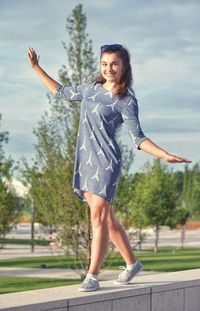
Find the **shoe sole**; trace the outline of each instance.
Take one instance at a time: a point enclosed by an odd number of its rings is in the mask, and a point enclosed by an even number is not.
[[[79,288],[78,290],[81,292],[90,292],[98,290],[100,287],[93,289],[83,289]]]

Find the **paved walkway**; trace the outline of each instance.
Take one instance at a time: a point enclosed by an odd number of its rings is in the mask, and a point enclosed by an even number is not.
[[[64,254],[64,251],[47,246],[35,246],[35,250],[33,254],[31,251],[31,247],[27,245],[11,245],[7,244],[5,248],[0,250],[0,259],[16,258],[23,257],[43,256],[56,255],[60,255]],[[167,246],[171,246],[175,248],[181,248],[180,239],[180,230],[171,230],[165,227],[160,230],[159,247]],[[200,247],[200,229],[186,229],[186,234],[185,247]],[[143,245],[143,249],[153,249],[155,237],[155,234],[153,230],[149,231],[146,239]],[[22,235],[18,236],[11,233],[8,237],[13,238],[30,238],[30,234]]]
[[[68,269],[50,269],[46,268],[40,269],[14,268],[5,267],[7,268],[0,268],[0,276],[6,275],[25,276],[30,276],[60,278],[76,279],[80,277],[80,271],[75,271]],[[63,250],[55,249],[49,247],[35,246],[35,250],[32,254],[30,246],[26,245],[11,245],[7,244],[5,249],[0,250],[0,259],[4,260],[10,258],[29,257],[38,256],[61,255],[63,254]],[[170,230],[167,228],[161,228],[160,235],[159,246],[174,246],[174,248],[180,247],[180,230]],[[200,247],[200,229],[196,229],[192,230],[191,229],[186,231],[186,236],[185,247]],[[118,275],[119,271],[105,270],[100,275],[101,280],[109,280],[114,278]],[[142,248],[146,249],[153,248],[155,235],[153,231],[148,233],[148,236]],[[150,274],[154,274],[154,272],[143,272],[139,275]]]

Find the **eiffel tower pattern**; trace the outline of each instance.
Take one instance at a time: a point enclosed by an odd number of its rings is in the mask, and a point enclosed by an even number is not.
[[[115,107],[116,103],[117,105],[118,100],[115,100],[112,104],[108,104],[105,106],[110,107],[111,107],[112,111],[114,111]]]
[[[107,184],[106,182],[103,188],[99,193],[99,195],[103,195],[105,198],[107,194]]]
[[[109,91],[104,89],[100,83],[89,82],[76,87],[71,87],[59,86],[56,97],[74,101],[80,101],[80,118],[76,149],[75,165],[73,183],[74,192],[84,201],[84,191],[92,192],[112,202],[113,201],[117,185],[119,181],[121,168],[121,155],[116,138],[117,128],[124,124],[128,129],[128,133],[134,143],[138,147],[146,138],[139,124],[137,101],[132,93],[127,92],[125,96],[121,98]],[[74,102],[75,106],[78,103]]]
[[[103,144],[101,142],[101,146],[98,152],[97,153],[99,156],[100,154],[103,155],[105,158],[105,154],[104,154],[102,146]]]
[[[87,97],[89,98],[87,99],[92,99],[93,103],[95,101],[97,96],[100,92],[99,90],[95,95]]]
[[[71,97],[70,98],[70,99],[74,99],[73,98],[78,96],[79,95],[81,94],[79,92],[75,92],[72,90],[70,90]]]
[[[92,111],[92,113],[96,113],[97,117],[98,115],[98,108],[100,104],[101,103],[97,103],[95,106],[95,107]]]
[[[98,182],[99,180],[99,167],[98,167],[95,174],[91,177],[91,180],[96,179]]]
[[[88,137],[92,140],[97,140],[95,139],[94,130],[94,126],[91,131],[91,135]]]
[[[86,176],[85,180],[84,185],[82,188],[82,190],[87,191],[88,191],[87,181],[88,177]]]
[[[115,171],[113,169],[112,158],[109,164],[105,169],[106,170],[110,170],[111,172]]]
[[[86,137],[84,137],[83,143],[81,147],[80,146],[80,150],[85,150],[86,152]]]
[[[81,165],[81,161],[79,165],[79,166],[77,170],[77,172],[76,170],[74,174],[76,175],[77,174],[80,176],[82,176]]]
[[[86,165],[88,165],[92,166],[92,159],[91,161],[92,156],[92,152],[91,151],[88,159],[86,163]]]
[[[121,176],[118,175],[115,181],[112,185],[112,187],[116,187],[119,181],[119,177]]]

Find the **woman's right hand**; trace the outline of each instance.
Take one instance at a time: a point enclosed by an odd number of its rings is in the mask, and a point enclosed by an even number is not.
[[[34,70],[38,75],[42,81],[50,91],[54,94],[55,94],[57,90],[60,85],[60,84],[50,77],[39,65],[39,57],[41,56],[37,55],[37,54],[34,49],[29,47],[28,54],[28,60],[30,64]]]
[[[29,47],[28,54],[28,60],[30,64],[33,68],[38,65],[39,65],[39,60],[40,56],[38,55],[37,54],[34,49]]]

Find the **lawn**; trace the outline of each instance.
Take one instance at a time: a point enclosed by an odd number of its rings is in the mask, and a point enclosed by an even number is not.
[[[196,248],[177,249],[169,248],[163,248],[157,253],[150,251],[135,252],[136,256],[140,259],[144,266],[144,271],[152,271],[169,272],[200,268],[200,249]],[[0,293],[4,293],[45,288],[70,285],[80,283],[80,280],[74,280],[52,279],[46,278],[24,277],[8,277],[4,276],[0,278]],[[23,258],[11,259],[0,259],[0,267],[12,267],[35,268],[39,268],[44,265],[48,268],[80,268],[82,264],[71,257],[63,256],[44,256],[42,257]],[[104,269],[119,269],[119,266],[124,265],[124,263],[121,257],[115,253],[111,253],[107,258]]]
[[[6,259],[0,259],[0,267],[12,267],[33,268],[40,268],[45,265],[47,269],[48,268],[70,268],[81,267],[81,263],[67,256],[39,256],[37,257],[20,258]]]
[[[23,239],[11,238],[1,239],[0,237],[0,246],[1,244],[1,243],[6,244],[10,244],[27,245],[32,245],[32,240],[30,239]],[[35,239],[34,241],[34,245],[44,246],[48,246],[49,245],[49,241],[42,239],[44,240]]]
[[[48,288],[53,287],[66,286],[80,283],[80,280],[74,280],[54,279],[47,278],[27,277],[19,277],[5,276],[1,276],[0,279],[0,294],[7,293],[15,292],[32,290],[37,289]]]
[[[135,252],[136,255],[140,260],[144,266],[144,271],[152,271],[169,272],[200,268],[200,249],[196,248],[177,249],[169,248],[161,248],[157,254],[152,251],[146,252]],[[113,269],[118,269],[119,266],[124,264],[120,257],[114,257],[113,259],[111,255],[107,261],[106,265]]]
[[[144,271],[163,271],[161,272],[177,271],[200,268],[200,248],[172,249],[174,248],[162,248],[157,254],[151,251],[147,251],[135,252],[136,256],[140,259],[144,266]],[[35,268],[39,268],[43,265],[47,268],[81,268],[81,262],[75,260],[71,257],[65,256],[43,256],[41,257],[22,258],[8,259],[0,259],[0,267],[14,267]],[[125,264],[121,257],[115,253],[111,253],[107,258],[105,262],[104,268],[111,269],[116,269]]]

